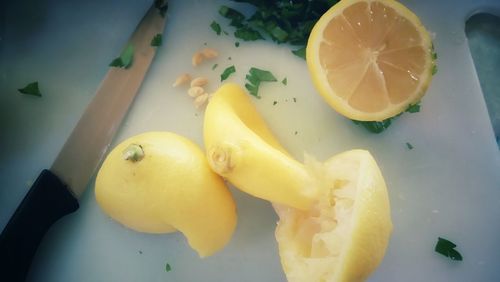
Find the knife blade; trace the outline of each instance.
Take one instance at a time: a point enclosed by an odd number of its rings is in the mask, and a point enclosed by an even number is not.
[[[156,47],[151,46],[151,40],[158,34],[162,34],[165,24],[165,13],[167,6],[166,2],[156,0],[144,16],[127,43],[125,48],[133,45],[134,51],[132,66],[125,68],[110,68],[95,94],[49,170],[44,168],[5,227],[0,236],[0,280],[9,281],[24,281],[34,255],[41,240],[51,225],[60,218],[77,210],[79,206],[78,201],[105,155],[124,117],[137,94],[156,52]]]

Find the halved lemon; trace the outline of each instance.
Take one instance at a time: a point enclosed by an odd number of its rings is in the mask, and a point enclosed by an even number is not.
[[[235,203],[222,178],[215,174],[209,167],[203,151],[189,139],[171,132],[146,132],[129,138],[119,144],[109,153],[98,172],[95,185],[95,195],[98,204],[109,216],[126,226],[137,231],[151,233],[168,233],[178,230],[186,236],[189,244],[202,257],[209,256],[220,250],[230,241],[237,222]]]
[[[289,282],[298,282],[309,281],[313,282],[340,281],[364,281],[377,267],[383,259],[388,243],[392,229],[389,200],[385,183],[381,173],[374,159],[368,151],[360,150],[353,150],[342,153],[331,158],[323,164],[316,161],[307,161],[309,167],[312,174],[322,181],[321,197],[311,209],[304,211],[280,205],[273,204],[280,218],[276,230],[276,238],[278,243],[282,266]]]
[[[342,0],[327,11],[315,25],[311,32],[306,49],[307,64],[315,87],[329,105],[341,114],[351,119],[365,121],[380,121],[401,113],[411,104],[418,102],[425,93],[430,83],[434,66],[432,42],[428,32],[415,14],[399,2],[392,0]]]

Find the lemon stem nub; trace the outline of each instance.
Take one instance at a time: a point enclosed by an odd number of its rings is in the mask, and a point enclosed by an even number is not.
[[[209,150],[209,160],[212,164],[213,169],[220,174],[224,174],[229,172],[233,170],[235,166],[235,156],[234,152],[230,146],[226,146],[220,145],[214,147]]]
[[[123,151],[123,155],[122,155],[124,160],[130,160],[128,161],[136,162],[142,160],[144,156],[144,151],[141,145],[135,144],[131,144]]]

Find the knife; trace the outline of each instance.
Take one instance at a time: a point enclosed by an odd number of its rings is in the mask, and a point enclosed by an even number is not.
[[[132,65],[128,68],[110,68],[100,85],[94,97],[88,106],[61,150],[50,169],[44,169],[38,177],[7,224],[0,236],[0,276],[2,281],[24,281],[38,246],[44,235],[52,224],[60,218],[77,210],[79,206],[78,201],[107,151],[113,138],[136,95],[148,70],[156,51],[156,47],[151,46],[151,40],[158,34],[162,34],[165,23],[166,2],[156,0],[141,21],[127,43],[126,48],[133,45],[134,53]]]

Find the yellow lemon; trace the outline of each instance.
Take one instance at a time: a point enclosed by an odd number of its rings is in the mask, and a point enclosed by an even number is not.
[[[316,203],[307,211],[303,211],[280,205],[274,205],[280,218],[276,230],[276,238],[278,243],[282,266],[289,282],[350,281],[363,281],[374,271],[381,261],[384,255],[392,229],[389,200],[385,183],[381,173],[375,161],[367,151],[361,150],[353,150],[342,153],[331,158],[323,164],[309,160],[308,169],[313,174],[321,181],[321,195]]]
[[[129,228],[142,232],[155,233],[164,233],[178,230],[186,236],[189,244],[202,257],[210,255],[224,247],[230,239],[234,231],[236,223],[235,203],[222,178],[215,174],[208,165],[205,155],[198,146],[186,138],[169,132],[146,132],[132,137],[117,145],[105,159],[97,175],[95,187],[96,199],[101,208],[111,217]]]
[[[396,115],[407,109],[409,105],[418,102],[425,93],[430,83],[435,65],[432,43],[429,34],[416,15],[400,3],[393,0],[342,0],[327,11],[319,20],[311,31],[306,50],[307,64],[315,87],[328,104],[339,113],[351,119],[366,121],[380,121]]]
[[[245,92],[237,84],[224,84],[217,91],[210,100],[205,112],[204,125],[204,140],[207,153],[208,162],[214,171],[227,179],[238,188],[256,197],[302,209],[306,209],[310,207],[316,197],[317,191],[313,184],[314,180],[307,172],[303,164],[290,157],[288,153],[279,143],[273,135]]]

